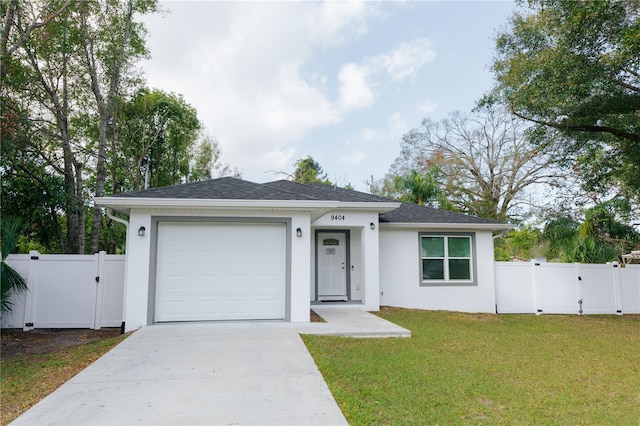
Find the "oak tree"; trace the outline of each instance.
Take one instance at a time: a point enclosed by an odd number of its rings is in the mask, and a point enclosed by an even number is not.
[[[566,138],[558,153],[575,162],[576,171],[589,181],[584,182],[591,191],[603,186],[619,185],[627,195],[640,198],[640,85],[640,0],[567,1],[561,0],[529,0],[520,2],[523,8],[512,17],[507,27],[496,38],[496,56],[492,67],[497,81],[495,91],[484,99],[489,102],[496,101],[506,103],[513,113],[543,128],[558,131]]]
[[[295,166],[296,167],[292,176],[292,181],[300,183],[320,183],[329,185],[333,184],[327,179],[327,174],[323,170],[318,161],[310,156],[305,157],[296,161]]]
[[[522,218],[536,201],[530,190],[538,184],[543,185],[553,182],[560,174],[553,157],[540,147],[531,143],[527,135],[528,126],[524,121],[498,108],[486,108],[470,114],[455,113],[438,123],[426,118],[419,127],[405,134],[401,143],[401,154],[393,164],[387,179],[409,175],[415,170],[417,174],[428,175],[436,167],[439,172],[437,176],[446,199],[452,204],[448,207],[476,216],[501,220]]]
[[[87,220],[86,212],[90,197],[103,195],[107,160],[107,142],[115,127],[114,112],[115,100],[126,94],[125,84],[138,77],[131,66],[146,53],[144,42],[145,28],[135,17],[156,10],[156,0],[91,0],[80,2],[53,0],[40,2],[9,1],[2,4],[4,16],[1,44],[3,81],[2,90],[2,143],[20,144],[19,155],[12,157],[2,172],[11,178],[17,175],[13,172],[27,169],[26,164],[43,164],[41,168],[30,168],[63,177],[63,204],[60,209],[64,212],[66,237],[61,251],[75,253],[85,253],[87,223],[93,228],[88,242],[90,252],[98,249],[102,219],[100,210],[95,207],[93,216]],[[42,174],[32,173],[31,179],[45,181]]]

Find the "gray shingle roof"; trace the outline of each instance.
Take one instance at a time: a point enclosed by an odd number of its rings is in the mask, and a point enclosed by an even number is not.
[[[465,224],[499,224],[500,222],[488,219],[480,218],[474,216],[442,210],[430,207],[407,203],[403,202],[398,209],[380,215],[380,223],[442,223]]]
[[[386,203],[399,201],[370,194],[322,184],[304,184],[283,180],[259,184],[231,177],[216,179],[113,195],[114,197],[151,198],[252,200],[281,200],[357,202],[370,203]],[[380,223],[441,223],[464,224],[496,224],[500,222],[452,212],[402,202],[398,209],[380,215]]]
[[[255,183],[231,177],[227,177],[212,180],[195,182],[132,192],[116,194],[114,197],[149,198],[177,198],[206,199],[246,199],[245,194],[260,187],[260,184]]]
[[[281,191],[302,194],[317,200],[349,202],[398,202],[393,200],[387,198],[381,197],[366,193],[318,183],[306,184],[302,184],[285,180],[278,181],[262,184],[262,186],[275,188]]]
[[[285,180],[280,180],[261,184],[255,183],[232,177],[225,177],[217,179],[157,188],[127,193],[116,194],[115,197],[154,198],[180,198],[203,199],[260,200],[312,200],[354,202],[396,202],[389,199],[361,192],[320,184],[302,184]]]

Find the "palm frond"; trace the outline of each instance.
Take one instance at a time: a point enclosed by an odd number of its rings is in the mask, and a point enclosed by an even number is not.
[[[6,257],[15,249],[18,239],[25,230],[27,225],[21,219],[9,217],[2,219],[0,226],[0,235],[2,251],[2,258],[0,264],[0,313],[3,314],[10,312],[13,306],[12,297],[16,294],[27,291],[27,284],[24,278],[15,270],[5,262]]]
[[[0,264],[0,312],[3,314],[11,311],[13,304],[11,300],[15,294],[18,294],[28,290],[26,281],[18,272],[3,261]]]
[[[13,217],[3,217],[0,226],[0,235],[2,259],[4,261],[8,255],[12,253],[16,246],[19,238],[26,229],[27,228],[27,224],[19,218]]]

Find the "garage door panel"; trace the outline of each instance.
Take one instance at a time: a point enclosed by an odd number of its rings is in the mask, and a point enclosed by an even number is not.
[[[256,275],[256,279],[253,286],[257,290],[268,288],[270,289],[279,284],[279,280],[278,277],[271,275]]]
[[[205,295],[216,291],[217,286],[222,284],[218,283],[220,275],[208,275],[204,276],[195,276],[191,282],[191,289],[195,292],[199,292]]]
[[[220,264],[220,258],[219,260],[220,255],[219,251],[215,250],[205,249],[199,249],[195,251],[193,256],[194,264],[198,266],[207,266],[207,263],[216,264]]]
[[[206,316],[209,312],[221,309],[221,303],[217,300],[198,300],[193,303],[194,313],[197,315],[201,316],[205,315]]]
[[[187,289],[188,289],[190,285],[190,281],[186,277],[182,276],[166,276],[164,282],[163,289],[163,293],[169,293],[182,292]]]
[[[175,223],[159,222],[158,230],[156,289],[156,321],[232,320],[237,319],[283,319],[285,312],[285,241],[286,229],[284,224]]]
[[[187,300],[178,301],[180,300],[173,300],[166,303],[164,307],[165,315],[170,318],[184,311],[187,307]]]
[[[256,276],[263,277],[279,277],[280,273],[279,269],[274,268],[272,265],[258,265],[261,267],[255,268],[252,273]]]
[[[164,236],[174,241],[181,241],[185,242],[189,240],[190,233],[186,233],[178,227],[164,227],[163,232]]]
[[[256,300],[256,310],[259,312],[263,313],[267,313],[272,311],[277,308],[272,300]]]

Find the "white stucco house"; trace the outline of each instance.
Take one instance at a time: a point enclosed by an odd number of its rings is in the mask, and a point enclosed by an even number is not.
[[[96,198],[95,203],[129,215],[126,254],[124,319],[126,331],[158,322],[261,319],[309,322],[309,310],[316,304],[346,306],[375,312],[382,305],[413,308],[475,312],[495,312],[493,234],[511,227],[494,221],[400,202],[360,192],[318,184],[300,184],[283,180],[260,184],[233,178],[211,180]]]

